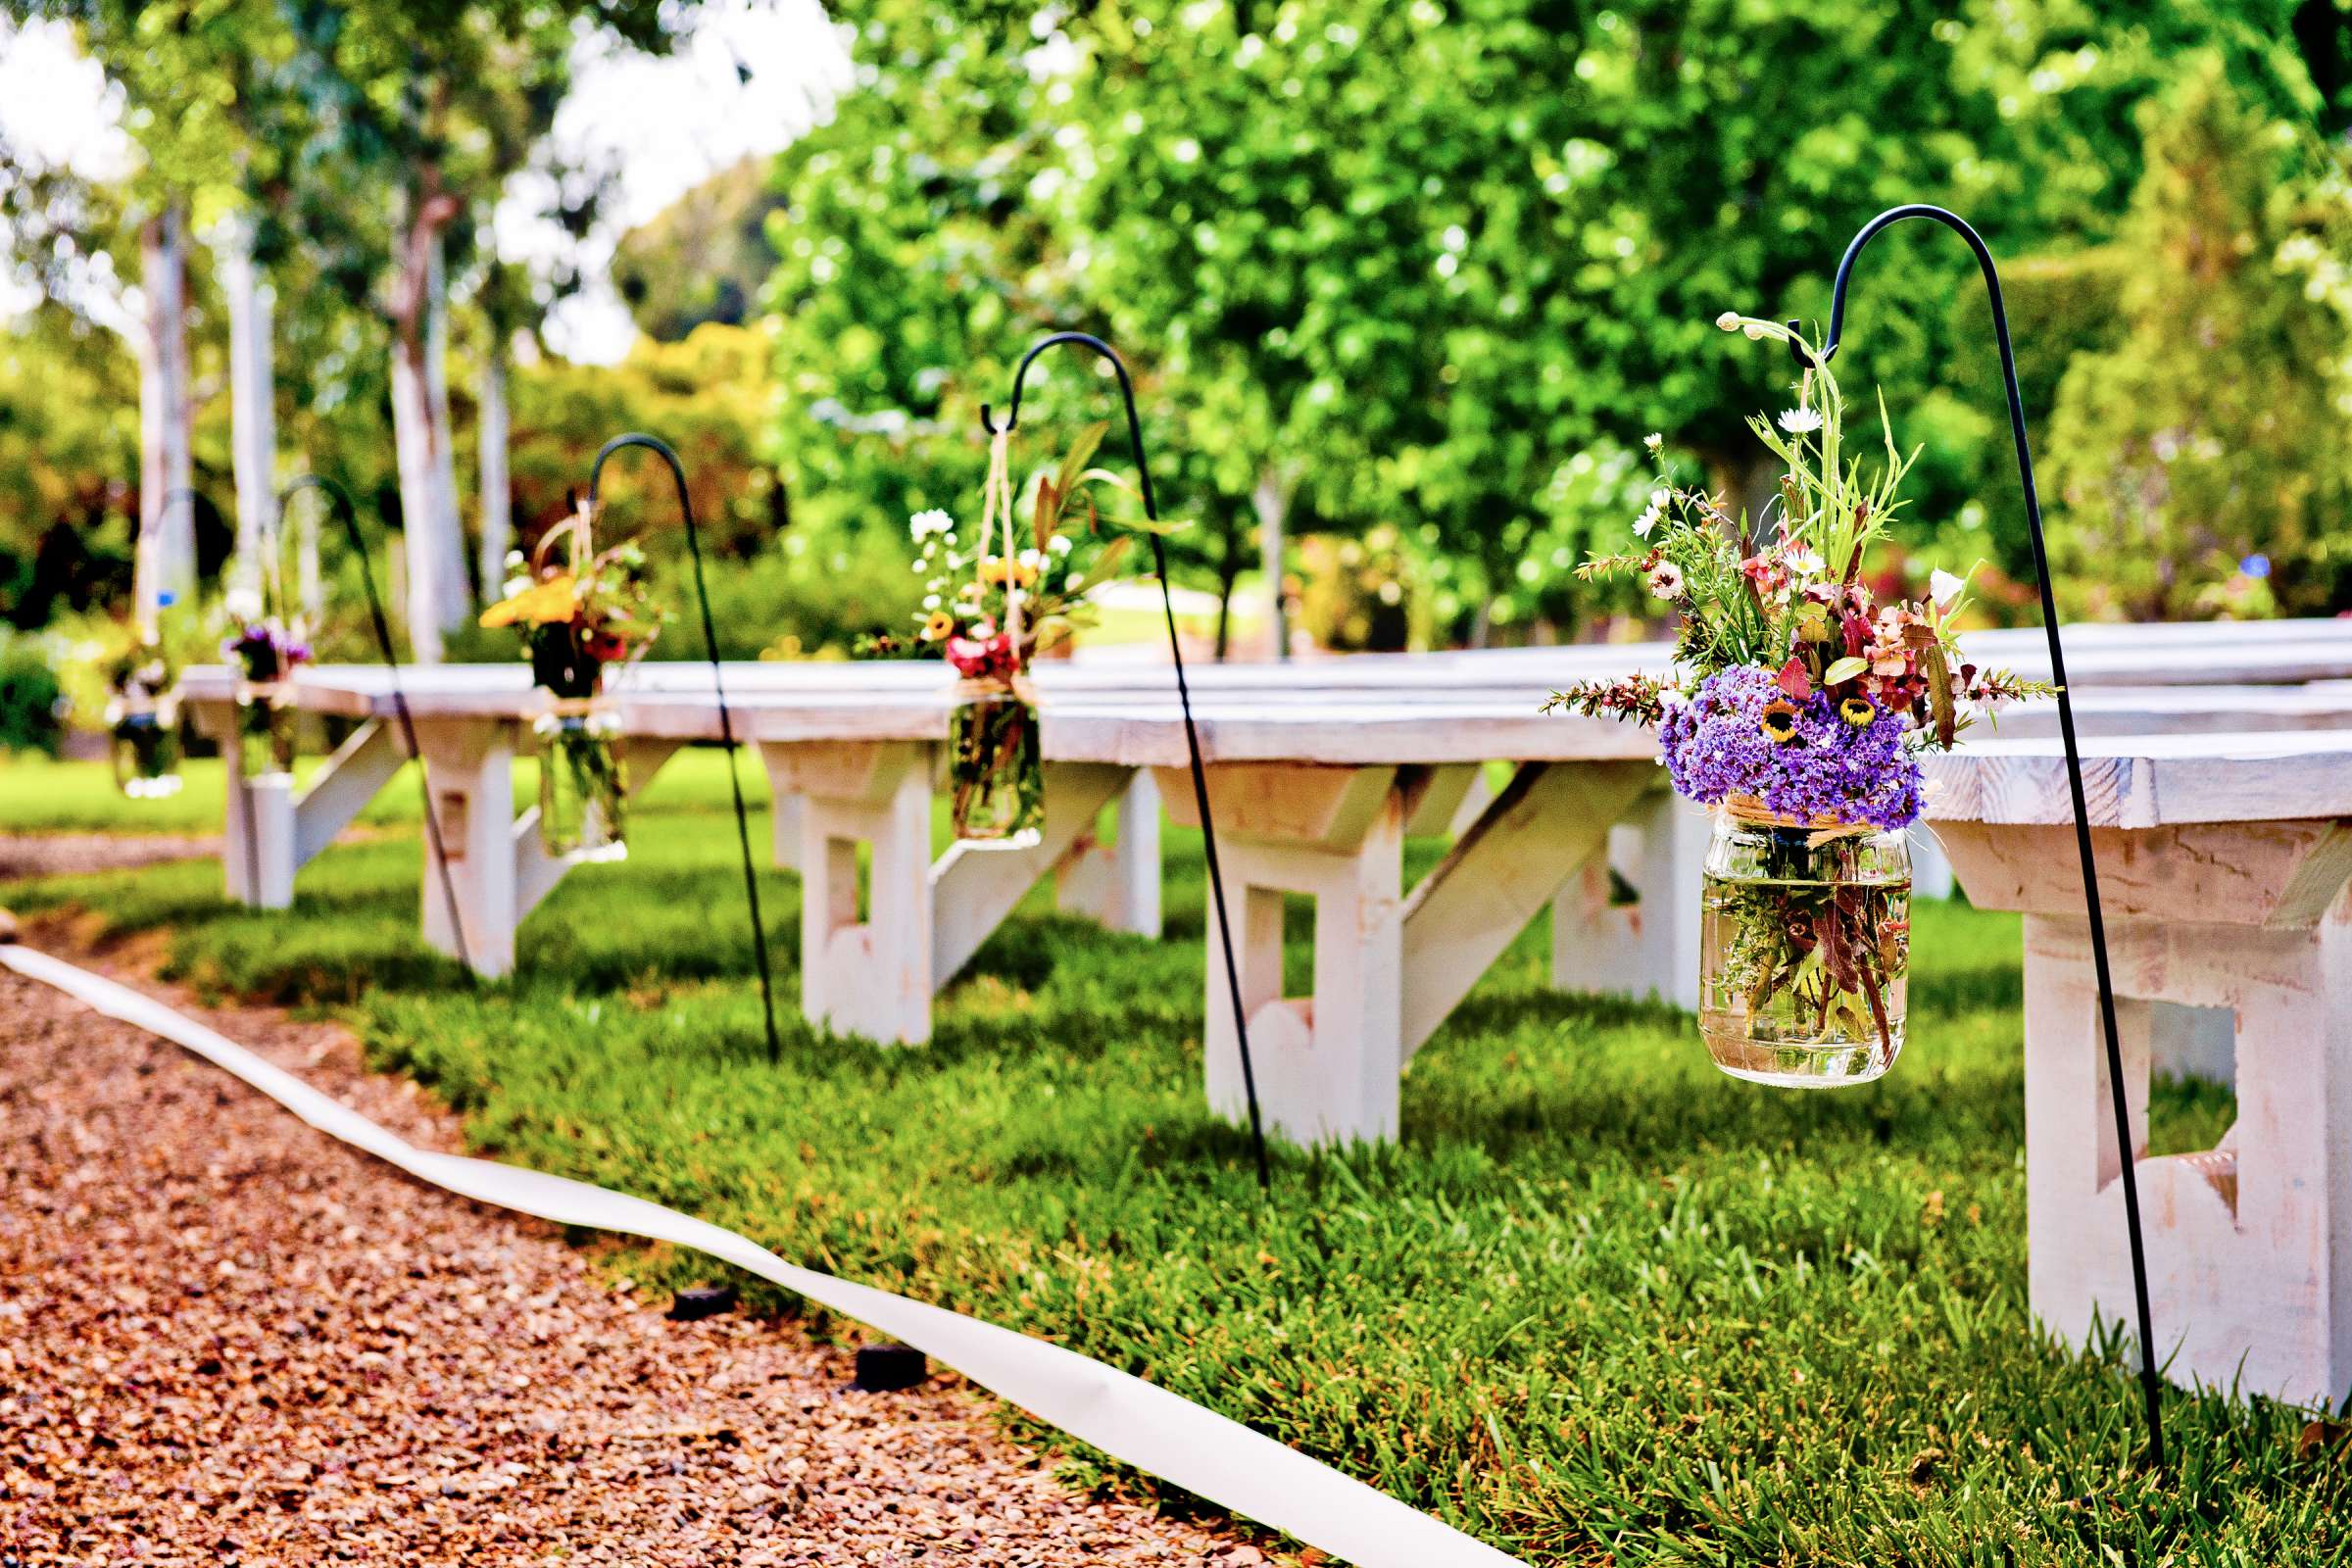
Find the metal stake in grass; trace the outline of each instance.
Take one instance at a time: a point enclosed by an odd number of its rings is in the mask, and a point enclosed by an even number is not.
[[[588,505],[592,514],[598,505],[601,474],[608,460],[618,451],[632,447],[647,449],[661,458],[670,471],[683,517],[723,746],[725,752],[739,840],[753,947],[760,987],[768,1060],[779,1061],[781,1050],[775,1015],[769,956],[765,939],[745,801],[738,770],[738,746],[724,693],[722,669],[708,594],[698,528],[681,462],[672,448],[659,437],[634,432],[618,435],[605,443],[594,458],[588,487]]]
[[[1930,219],[1956,231],[1974,252],[1987,288],[2037,581],[2068,773],[2104,1037],[2108,1083],[2118,1147],[2129,1152],[2133,1145],[2125,1099],[2119,1031],[2080,750],[2065,671],[2059,624],[2013,349],[1996,268],[1987,246],[1974,228],[1951,211],[1928,204],[1909,204],[1885,211],[1862,227],[1845,250],[1836,273],[1828,331],[1816,361],[1796,339],[1789,344],[1800,366],[1826,365],[1839,347],[1852,269],[1865,245],[1882,230],[1907,219]],[[2162,1381],[2155,1355],[2150,1298],[2134,1163],[2127,1154],[2120,1170],[2133,1282],[2141,1364],[2140,1375],[2151,1465],[2165,1467],[2161,1405]]]
[[[1162,586],[1164,614],[1197,808],[1201,828],[1214,929],[1218,936],[1231,1001],[1256,1171],[1261,1190],[1270,1187],[1269,1169],[1236,958],[1229,929],[1210,804],[1172,604],[1172,595],[1162,536],[1155,528],[1150,532],[1154,568]],[[1132,456],[1136,465],[1141,498],[1148,522],[1159,521],[1146,458],[1132,383],[1124,361],[1106,342],[1086,332],[1064,331],[1048,335],[1030,348],[1016,367],[1007,418],[1002,430],[994,423],[990,405],[981,406],[981,426],[991,437],[1009,432],[1017,426],[1023,383],[1031,366],[1046,350],[1066,342],[1091,349],[1109,365],[1115,374],[1126,416]]]
[[[348,545],[357,562],[377,647],[385,666],[390,699],[405,747],[423,771],[425,765],[414,719],[401,685],[400,667],[387,617],[375,584],[369,553],[360,529],[354,504],[345,486],[326,476],[307,473],[288,483],[277,497],[276,514],[282,517],[289,500],[304,489],[315,488],[326,497],[342,525]],[[472,975],[460,901],[457,896],[428,777],[419,779],[423,820],[446,907],[453,944],[462,971],[470,979]],[[249,849],[254,839],[249,813],[246,838]]]

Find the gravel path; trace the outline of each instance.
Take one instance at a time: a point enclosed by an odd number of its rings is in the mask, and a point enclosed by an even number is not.
[[[1131,1506],[1074,1496],[1000,1431],[985,1400],[947,1375],[905,1395],[850,1392],[850,1358],[784,1326],[727,1316],[682,1326],[607,1282],[548,1227],[442,1195],[315,1134],[273,1103],[173,1047],[90,1013],[53,991],[0,969],[0,1565],[66,1563],[1097,1564],[1264,1561],[1254,1548]],[[364,1074],[342,1031],[233,1009],[215,1015],[221,1030],[423,1146],[457,1148],[456,1125],[408,1084]]]
[[[223,844],[220,836],[94,833],[0,834],[0,880],[137,868],[169,860],[220,856]]]

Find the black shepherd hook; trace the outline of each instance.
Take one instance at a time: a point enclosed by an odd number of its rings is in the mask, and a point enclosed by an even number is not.
[[[377,647],[387,672],[389,694],[405,747],[419,765],[423,820],[442,892],[456,955],[467,977],[472,975],[465,925],[415,722],[401,684],[399,663],[385,612],[376,588],[369,553],[360,528],[355,505],[345,486],[329,477],[310,472],[292,480],[277,494],[276,507],[281,517],[292,498],[305,489],[317,489],[326,497],[341,523],[348,545],[358,564]]]
[[[1828,332],[1817,363],[1798,340],[1789,345],[1800,366],[1826,365],[1839,347],[1851,272],[1863,248],[1877,233],[1906,219],[1929,218],[1956,231],[1975,253],[1988,291],[2044,623],[2068,774],[2098,993],[2118,1148],[2124,1152],[2121,1172],[2142,1362],[2140,1371],[2151,1461],[2159,1470],[2165,1466],[2161,1406],[2162,1382],[2157,1365],[2140,1213],[2125,1092],[2118,1024],[2080,752],[2061,648],[2060,628],[2012,343],[1995,264],[1986,245],[1974,228],[1951,211],[1928,204],[1909,204],[1886,211],[1865,224],[1846,248],[1836,274]]]
[[[1197,807],[1202,831],[1205,862],[1232,1004],[1257,1175],[1262,1190],[1271,1184],[1237,962],[1230,934],[1205,776],[1172,606],[1172,593],[1162,537],[1153,529],[1150,533],[1155,570],[1163,588],[1163,605]],[[993,421],[990,405],[982,404],[980,421],[988,435],[1009,434],[1017,425],[1023,385],[1031,366],[1046,350],[1065,342],[1091,349],[1110,366],[1116,375],[1147,520],[1158,520],[1130,375],[1119,354],[1101,338],[1079,331],[1061,331],[1044,337],[1029,349],[1016,368],[1007,420],[1001,430]]]
[[[588,504],[592,514],[598,503],[602,471],[608,460],[620,450],[636,446],[653,452],[664,462],[672,475],[683,517],[713,688],[738,829],[754,952],[760,979],[769,1062],[780,1060],[781,1047],[775,1017],[769,956],[764,932],[748,823],[748,814],[737,766],[738,745],[724,694],[721,662],[708,595],[699,531],[681,461],[669,444],[652,435],[632,432],[615,436],[603,445],[593,461],[588,489]]]

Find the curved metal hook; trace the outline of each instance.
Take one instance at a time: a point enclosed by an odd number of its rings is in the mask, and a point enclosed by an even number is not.
[[[722,668],[709,598],[698,526],[682,463],[673,448],[661,438],[642,432],[625,432],[607,441],[593,458],[587,499],[591,512],[598,505],[603,467],[613,455],[631,447],[655,453],[670,470],[684,522],[723,746],[727,755],[730,783],[738,828],[750,924],[763,1005],[763,1018],[769,1061],[780,1060],[781,1045],[775,1018],[772,978],[748,826],[748,812],[736,765],[737,740],[724,691]]]
[[[1846,247],[1836,272],[1828,332],[1817,361],[1799,338],[1788,343],[1791,354],[1801,368],[1811,368],[1826,366],[1841,342],[1851,273],[1863,249],[1877,234],[1902,220],[1925,218],[1941,223],[1960,234],[1974,253],[1991,295],[1996,333],[2006,349],[2008,333],[1994,261],[1983,237],[1963,219],[1951,211],[1932,204],[1912,203],[1885,211],[1862,227]],[[1792,332],[1800,330],[1800,322],[1793,319],[1787,322]]]
[[[316,472],[296,476],[277,492],[274,510],[281,518],[291,498],[309,488],[324,493],[343,527],[346,540],[359,567],[379,653],[386,668],[391,702],[409,755],[423,765],[423,756],[415,721],[400,681],[400,667],[386,614],[378,594],[367,545],[361,531],[356,505],[348,489],[336,479]],[[430,783],[420,790],[424,826],[439,875],[453,946],[462,968],[468,976],[473,974],[461,907]]]
[[[1069,342],[1092,350],[1110,365],[1116,376],[1128,425],[1131,453],[1137,466],[1141,496],[1147,518],[1157,521],[1155,499],[1145,458],[1138,414],[1130,374],[1121,357],[1108,343],[1093,334],[1071,330],[1053,333],[1035,343],[1021,359],[1014,374],[1007,420],[1001,428],[994,423],[992,405],[982,404],[979,422],[989,436],[1008,433],[1017,427],[1024,383],[1032,364],[1048,349]]]
[[[1960,216],[1932,204],[1907,204],[1885,211],[1862,227],[1847,246],[1836,273],[1828,331],[1817,360],[1797,341],[1789,345],[1800,367],[1826,365],[1840,344],[1851,274],[1863,247],[1880,232],[1905,220],[1928,218],[1962,236],[1975,256],[1987,288],[2051,665],[2077,834],[2118,1147],[2129,1149],[2133,1145],[2124,1095],[2120,1036],[2079,743],[2059,633],[2059,620],[2013,347],[1994,260],[1983,237]],[[2125,1159],[2120,1171],[2132,1273],[2141,1359],[2140,1374],[2151,1462],[2161,1470],[2165,1464],[2161,1396],[2134,1161]]]
[[[1204,862],[1213,909],[1227,909],[1207,785],[1179,637],[1162,535],[1155,530],[1149,533],[1154,567],[1163,589],[1163,610],[1203,846]],[[1022,389],[1030,367],[1046,350],[1064,343],[1088,348],[1111,366],[1117,380],[1146,517],[1157,522],[1156,501],[1150,477],[1131,377],[1121,357],[1107,342],[1092,334],[1073,330],[1053,333],[1037,341],[1017,364],[1006,423],[999,427],[987,403],[981,409],[981,427],[992,437],[1009,434],[1017,425]],[[1210,928],[1220,942],[1232,1006],[1257,1178],[1262,1191],[1270,1188],[1270,1173],[1237,959],[1224,918],[1211,920]]]

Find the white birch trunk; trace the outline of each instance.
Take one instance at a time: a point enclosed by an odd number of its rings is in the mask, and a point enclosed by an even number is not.
[[[478,474],[480,490],[478,584],[480,598],[487,603],[502,597],[506,572],[505,561],[512,539],[506,348],[493,327],[478,384]]]
[[[1285,525],[1290,488],[1274,465],[1262,468],[1252,499],[1260,529],[1261,569],[1266,579],[1269,598],[1269,625],[1275,661],[1288,661],[1290,652],[1283,589]]]
[[[182,217],[176,208],[169,208],[146,223],[141,233],[144,315],[139,357],[141,375],[141,516],[134,570],[135,614],[142,629],[152,630],[166,602],[191,603],[195,587],[192,471],[192,416],[185,329],[185,251]]]
[[[425,301],[425,378],[434,438],[432,478],[440,504],[440,515],[446,518],[455,572],[440,587],[444,597],[442,608],[454,626],[466,613],[471,602],[470,580],[465,565],[464,533],[454,460],[454,423],[450,410],[448,381],[449,328],[445,252],[440,231],[436,229],[429,252]]]
[[[272,296],[255,270],[251,250],[252,225],[240,218],[223,222],[214,236],[219,274],[228,309],[232,419],[232,466],[236,505],[236,542],[232,584],[258,592],[266,577],[282,590],[283,560],[275,507],[275,442],[271,339]]]
[[[391,392],[407,561],[406,615],[414,656],[418,662],[439,662],[445,635],[463,622],[469,599],[446,418],[435,416],[433,344],[445,330],[432,324],[441,300],[432,287],[440,281],[438,233],[430,238],[425,291],[413,319],[394,333]]]

